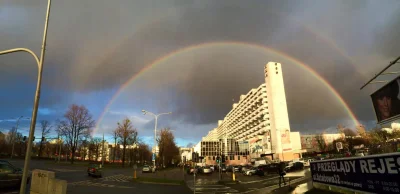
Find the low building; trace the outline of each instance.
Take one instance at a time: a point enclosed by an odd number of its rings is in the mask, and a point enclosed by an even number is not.
[[[187,163],[192,160],[192,158],[193,148],[188,148],[180,147],[179,149],[181,161],[185,161],[185,159]]]
[[[343,137],[344,136],[338,133],[333,133],[335,134],[320,134],[306,135],[302,135],[300,136],[301,142],[301,149],[303,149],[307,151],[308,152],[321,152],[320,146],[318,142],[318,138],[322,138],[326,145],[332,144],[333,142],[334,141]]]

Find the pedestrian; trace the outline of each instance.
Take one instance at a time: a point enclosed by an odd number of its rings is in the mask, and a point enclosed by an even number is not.
[[[280,162],[277,167],[278,168],[279,180],[279,187],[281,187],[281,183],[283,179],[283,182],[285,186],[286,184],[284,177],[286,174],[285,170],[284,172],[285,167],[285,163],[284,162]]]

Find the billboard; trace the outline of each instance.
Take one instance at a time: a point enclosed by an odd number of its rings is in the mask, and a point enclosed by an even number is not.
[[[384,154],[367,156],[363,157],[345,158],[328,160],[314,161],[310,163],[312,180],[314,182],[347,188],[354,190],[367,192],[370,193],[400,193],[400,153],[391,153],[389,154]]]
[[[290,130],[288,129],[285,129],[281,130],[281,139],[282,151],[290,151],[292,150],[292,146],[290,136]]]
[[[394,80],[381,88],[372,94],[371,93],[371,97],[375,111],[378,123],[382,122],[389,119],[397,116],[400,115],[400,96],[399,92],[400,80],[400,76]]]

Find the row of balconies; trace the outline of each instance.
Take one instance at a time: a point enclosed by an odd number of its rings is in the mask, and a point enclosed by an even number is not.
[[[227,128],[232,128],[236,129],[240,126],[233,127],[238,124],[243,128],[243,126],[248,125],[252,126],[255,124],[251,124],[255,121],[264,119],[262,115],[258,115],[265,109],[268,109],[268,104],[266,92],[265,85],[263,85],[258,88],[258,90],[245,98],[224,120],[222,124],[217,129],[217,136],[220,137],[224,134]],[[251,99],[246,101],[249,96]],[[266,114],[270,114],[267,110]],[[256,113],[257,117],[254,117]],[[262,116],[260,118],[257,116]],[[268,121],[270,119],[267,117]]]
[[[266,94],[266,89],[262,90],[262,88],[265,88],[265,85],[262,85],[262,86],[258,88],[258,90],[251,95],[246,97],[243,101],[239,102],[239,104],[232,112],[227,115],[229,121],[229,118],[234,119],[233,117],[239,116],[237,115],[241,113],[239,111],[244,109],[246,108],[252,103],[256,100],[257,100],[261,97],[267,97]],[[252,99],[248,100],[246,100],[250,97],[250,98],[253,97]],[[256,97],[258,98],[255,98]]]
[[[230,119],[226,121],[227,125],[224,126],[231,127],[238,124],[239,123],[243,122],[243,120],[246,121],[250,120],[251,115],[255,112],[258,112],[265,109],[268,109],[268,105],[263,104],[262,102],[263,102],[261,98],[260,101],[260,102],[256,104],[249,106],[248,110],[244,111],[239,117],[233,118]],[[268,115],[268,112],[267,113]]]
[[[231,122],[229,121],[237,120],[237,117],[239,117],[244,114],[244,112],[251,110],[254,105],[262,105],[262,99],[267,97],[266,93],[261,93],[261,94],[256,96],[256,98],[251,99],[247,101],[245,101],[239,104],[235,109],[237,111],[234,111],[232,115],[229,116],[226,120],[226,121]],[[257,93],[259,93],[258,91]]]
[[[240,103],[238,108],[241,106],[241,102],[245,101],[248,97],[251,97],[256,94],[259,94],[261,89],[264,88],[266,88],[265,84],[261,84],[263,85],[259,86],[255,92],[252,92],[252,90],[248,93],[244,99],[241,99],[239,103]],[[228,117],[235,113],[235,110],[233,110],[227,114],[227,118]]]
[[[244,122],[240,122],[239,125],[236,126],[232,128],[232,132],[239,131],[237,130],[241,131],[244,127],[251,128],[255,125],[257,125],[261,122],[264,121],[264,113],[262,108],[258,109],[251,114],[246,117],[243,121]]]

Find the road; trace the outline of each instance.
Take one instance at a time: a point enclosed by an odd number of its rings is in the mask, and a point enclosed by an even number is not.
[[[278,177],[274,174],[261,177],[259,176],[246,176],[240,173],[235,173],[236,179],[239,183],[230,182],[232,175],[231,173],[223,173],[222,179],[225,183],[218,182],[218,171],[208,175],[199,174],[195,177],[182,172],[182,169],[178,168],[166,171],[160,171],[156,173],[150,173],[142,174],[139,169],[137,177],[157,178],[180,181],[184,179],[186,184],[180,185],[168,185],[151,183],[143,183],[133,182],[133,169],[127,168],[107,168],[107,165],[103,170],[103,177],[99,178],[89,177],[86,172],[88,165],[80,165],[58,164],[51,161],[42,161],[32,160],[30,170],[39,169],[54,171],[57,179],[66,180],[68,184],[67,189],[67,193],[75,194],[86,193],[106,194],[113,193],[123,194],[126,193],[139,193],[144,194],[171,193],[176,194],[194,193],[206,193],[210,194],[215,193],[242,193],[259,194],[271,193],[278,188]],[[304,181],[311,176],[308,169],[293,173],[288,173],[286,177],[291,180],[291,184],[295,182]],[[10,162],[18,167],[23,167],[23,160],[11,160]],[[18,193],[18,190],[9,189],[0,193]]]
[[[32,160],[30,170],[38,169],[54,171],[57,179],[66,180],[68,184],[67,189],[67,194],[85,194],[89,193],[104,194],[116,193],[121,194],[142,193],[140,194],[173,193],[180,193],[184,194],[193,192],[185,185],[174,185],[152,184],[147,184],[135,182],[132,181],[133,177],[133,169],[123,168],[117,168],[103,169],[103,177],[99,178],[89,177],[86,172],[88,166],[84,165],[79,165],[57,164],[51,161],[42,161]],[[23,160],[12,160],[9,162],[18,167],[23,167]],[[0,191],[0,193],[18,193],[18,189],[8,189]],[[139,177],[141,172],[137,173]],[[29,184],[27,188],[31,188]]]
[[[239,183],[227,182],[223,184],[218,183],[218,173],[216,172],[209,175],[197,175],[194,180],[194,175],[186,176],[186,182],[188,186],[192,191],[195,190],[195,193],[209,193],[207,194],[216,193],[246,193],[259,194],[271,193],[278,188],[279,188],[278,183],[279,180],[277,175],[273,174],[264,176],[246,176],[240,173],[235,173],[235,178]],[[289,173],[287,174],[286,179],[291,181],[287,183],[287,187],[289,184],[296,183],[307,180],[310,176],[309,168],[305,170]],[[223,181],[232,180],[232,173],[228,172],[229,173],[223,173]],[[192,183],[195,182],[195,185]]]

